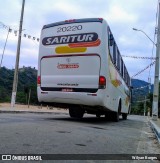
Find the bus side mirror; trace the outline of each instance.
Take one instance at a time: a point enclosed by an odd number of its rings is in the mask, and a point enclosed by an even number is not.
[[[109,45],[112,46],[113,46],[114,42],[114,39],[112,34],[110,34],[109,37]]]
[[[130,86],[131,91],[133,88],[133,86]]]

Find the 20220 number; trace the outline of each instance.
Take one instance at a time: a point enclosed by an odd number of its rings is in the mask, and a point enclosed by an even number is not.
[[[82,25],[77,25],[79,26],[73,26],[61,27],[57,28],[57,33],[61,32],[74,31],[78,30],[82,30]]]

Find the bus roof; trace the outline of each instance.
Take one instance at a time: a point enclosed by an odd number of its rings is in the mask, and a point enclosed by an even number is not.
[[[80,23],[84,22],[82,23],[89,22],[98,22],[102,23],[103,21],[103,19],[101,18],[86,18],[82,19],[75,19],[67,20],[63,21],[50,24],[46,25],[43,26],[43,29],[52,27],[66,24],[76,23]]]

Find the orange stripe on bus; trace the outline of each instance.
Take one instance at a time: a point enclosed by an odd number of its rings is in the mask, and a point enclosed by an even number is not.
[[[73,48],[74,47],[90,47],[99,46],[101,42],[100,39],[97,40],[93,42],[91,42],[83,43],[85,42],[81,43],[73,43],[69,44],[69,47]]]

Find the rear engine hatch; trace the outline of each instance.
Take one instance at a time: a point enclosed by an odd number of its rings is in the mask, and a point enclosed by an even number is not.
[[[66,56],[47,56],[42,58],[41,61],[41,89],[45,91],[68,91],[68,92],[72,91],[77,92],[75,91],[82,92],[94,92],[98,89],[99,83],[100,63],[100,59],[99,55],[70,55]]]

